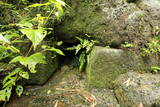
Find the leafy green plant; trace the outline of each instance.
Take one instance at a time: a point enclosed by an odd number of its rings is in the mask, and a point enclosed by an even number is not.
[[[152,66],[151,68],[151,72],[156,73],[158,73],[160,71],[160,67],[156,66]]]
[[[154,39],[148,43],[147,42],[147,47],[146,48],[142,48],[142,53],[140,53],[144,56],[155,54],[159,53],[160,51],[160,44],[159,39],[155,39],[157,38]]]
[[[36,65],[39,64],[44,64],[46,63],[44,54],[42,53],[45,51],[52,51],[58,54],[63,55],[65,54],[59,49],[54,46],[45,45],[41,45],[43,50],[39,51],[38,52],[37,47],[41,44],[44,39],[52,30],[51,28],[47,28],[46,25],[49,19],[51,14],[55,13],[56,16],[58,20],[62,17],[63,13],[63,8],[66,4],[63,1],[59,0],[49,0],[49,1],[43,4],[33,4],[26,7],[27,8],[35,8],[41,6],[45,6],[54,5],[55,9],[54,7],[53,9],[48,16],[42,16],[41,14],[37,14],[36,17],[32,18],[28,18],[21,20],[17,23],[15,23],[7,25],[1,25],[0,28],[0,53],[1,51],[5,55],[0,57],[0,60],[7,58],[5,57],[10,57],[12,54],[12,60],[9,61],[10,64],[15,64],[17,65],[4,79],[2,83],[2,88],[0,91],[0,101],[9,101],[12,91],[15,87],[15,91],[19,97],[22,93],[24,88],[16,82],[22,79],[29,79],[29,70],[31,74],[32,73],[36,73]],[[22,52],[23,50],[16,44],[22,45],[22,43],[32,44],[31,45],[26,53]],[[9,4],[4,2],[0,2],[0,5],[3,5],[8,6]],[[60,42],[56,44],[61,46],[62,42],[61,42]],[[20,0],[26,3],[28,1],[26,0]],[[3,52],[8,52],[6,53]]]
[[[83,71],[87,63],[87,57],[93,47],[96,42],[97,41],[87,39],[83,39],[79,37],[76,37],[76,39],[77,39],[81,42],[76,46],[71,47],[66,49],[71,51],[74,50],[75,50],[75,54],[76,56],[79,52],[80,53],[79,60],[79,71]]]
[[[126,42],[120,46],[124,47],[122,48],[129,48],[133,47],[133,44]]]

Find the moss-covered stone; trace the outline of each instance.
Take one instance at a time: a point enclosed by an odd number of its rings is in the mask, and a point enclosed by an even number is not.
[[[115,94],[121,106],[122,107],[132,107],[138,105],[142,103],[144,106],[145,107],[160,107],[158,106],[160,103],[160,85],[159,87],[160,81],[160,75],[146,74],[147,73],[142,74],[133,72],[129,72],[125,74],[123,74],[116,79],[115,84]]]
[[[68,14],[66,16],[62,24],[56,26],[55,32],[58,37],[66,42],[74,42],[74,37],[76,36],[80,36],[86,34],[88,34],[92,36],[101,41],[101,44],[106,45],[112,45],[116,44],[116,46],[120,46],[120,44],[126,41],[134,44],[136,48],[138,48],[142,45],[139,45],[143,43],[147,40],[149,40],[152,34],[152,28],[151,23],[150,25],[151,20],[146,14],[146,13],[139,9],[136,4],[132,3],[127,3],[126,0],[93,0],[73,0],[75,1],[70,0],[66,0],[67,3],[72,7],[72,11]]]
[[[37,64],[36,68],[37,72],[35,74],[31,73],[30,72],[30,76],[29,80],[25,81],[26,84],[34,84],[41,85],[45,83],[54,72],[55,72],[59,65],[59,56],[54,53],[55,52],[44,51],[43,53],[46,59],[44,60],[46,60],[46,64]],[[42,51],[42,50],[41,46],[45,44],[46,46],[46,44],[48,45],[52,43],[52,41],[43,41],[39,46],[36,51]]]
[[[120,74],[130,71],[142,71],[146,69],[144,66],[143,60],[137,56],[129,52],[121,50],[122,49],[111,49],[103,47],[95,46],[90,54],[89,58],[89,62],[87,66],[87,72],[88,82],[91,87],[108,88],[112,88],[114,81]]]

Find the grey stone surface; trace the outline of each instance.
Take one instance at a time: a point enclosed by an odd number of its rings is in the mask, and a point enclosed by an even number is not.
[[[143,103],[144,107],[159,107],[160,105],[160,75],[155,75],[147,73],[142,74],[134,72],[129,72],[125,74],[123,74],[119,77],[118,78],[115,82],[115,93],[118,100],[122,107],[130,107],[135,106]]]

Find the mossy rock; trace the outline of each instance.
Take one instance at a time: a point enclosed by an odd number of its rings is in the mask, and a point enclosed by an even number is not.
[[[126,0],[93,0],[76,0],[72,1],[70,0],[66,0],[66,1],[72,8],[72,9],[69,14],[66,15],[64,21],[63,19],[62,24],[55,26],[55,34],[58,35],[58,38],[66,42],[75,42],[74,39],[75,36],[82,36],[86,34],[87,34],[99,40],[102,45],[114,45],[119,46],[126,41],[134,44],[136,48],[139,48],[146,40],[150,40],[152,33],[151,19],[149,17],[145,12],[138,8],[136,4],[132,3],[127,3]]]
[[[160,105],[160,75],[155,75],[147,73],[142,74],[134,72],[129,72],[125,74],[123,74],[116,79],[115,84],[115,94],[121,106],[122,107],[135,107],[137,105],[143,104],[144,106],[145,107],[159,107]]]
[[[47,64],[37,64],[36,67],[36,71],[38,72],[34,73],[30,73],[30,75],[29,80],[25,81],[25,84],[35,84],[40,85],[44,84],[57,69],[59,65],[59,58],[60,56],[53,52],[49,51],[44,51],[43,53],[45,57],[46,63]],[[52,41],[44,41],[38,46],[36,51],[38,52],[44,50],[40,47],[43,45],[47,45],[52,44]]]
[[[143,60],[139,57],[127,51],[124,51],[120,49],[112,49],[103,47],[95,46],[89,56],[89,62],[87,66],[87,76],[88,82],[91,87],[108,88],[112,88],[113,86],[114,81],[119,75],[129,71],[138,71],[140,72],[145,70],[146,68],[144,65]]]

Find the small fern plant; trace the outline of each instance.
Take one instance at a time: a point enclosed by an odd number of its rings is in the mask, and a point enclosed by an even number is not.
[[[93,40],[92,41],[88,35],[87,34],[87,38],[84,38],[76,37],[77,40],[79,40],[79,44],[76,46],[72,46],[74,47],[67,48],[67,50],[72,51],[74,50],[75,51],[75,55],[80,54],[79,59],[79,70],[80,72],[84,70],[86,65],[87,65],[88,61],[87,60],[88,58],[87,57],[90,52],[92,49],[94,45],[97,41]]]

